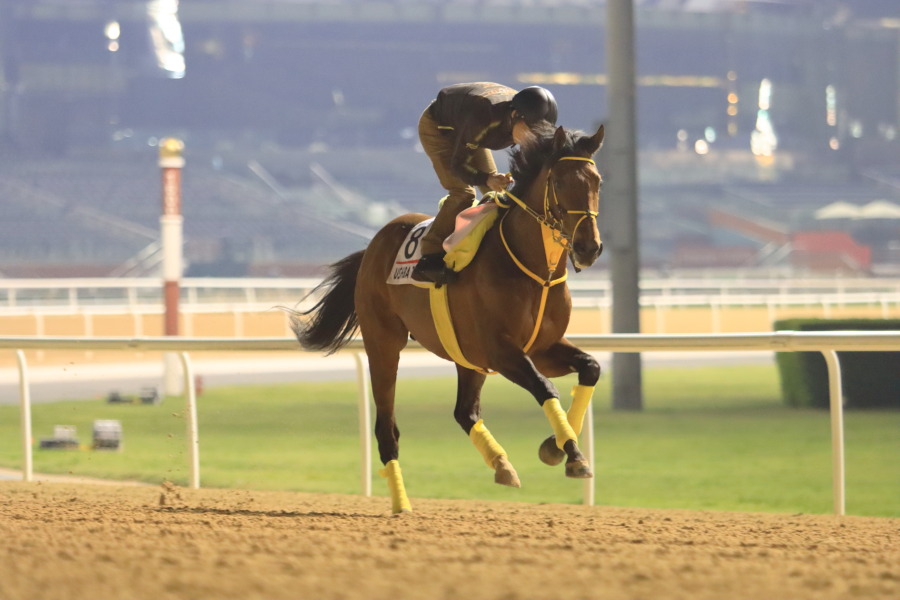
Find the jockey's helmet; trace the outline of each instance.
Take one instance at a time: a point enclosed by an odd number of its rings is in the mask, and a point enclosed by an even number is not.
[[[512,97],[510,106],[517,114],[517,118],[523,119],[529,127],[542,119],[553,125],[556,124],[558,113],[557,103],[553,95],[547,90],[538,86],[531,86],[520,91]]]

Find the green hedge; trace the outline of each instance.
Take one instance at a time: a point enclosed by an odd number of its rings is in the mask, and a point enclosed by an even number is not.
[[[841,368],[844,403],[848,408],[900,408],[900,352],[837,352]],[[827,368],[822,354],[817,352],[778,352],[776,357],[784,400],[789,406],[827,408],[829,404]],[[788,319],[775,321],[775,330],[811,331],[832,331],[855,330],[865,331],[900,330],[900,320],[850,319],[839,320],[805,319]]]

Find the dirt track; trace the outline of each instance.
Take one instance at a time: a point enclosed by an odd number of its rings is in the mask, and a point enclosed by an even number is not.
[[[210,599],[484,599],[566,598],[641,599],[795,599],[900,598],[900,519],[671,511],[412,499],[415,513],[389,517],[387,498],[283,493],[38,483],[0,482],[0,600]]]

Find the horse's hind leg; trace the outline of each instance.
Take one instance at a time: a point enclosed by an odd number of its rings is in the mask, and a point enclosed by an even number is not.
[[[457,399],[454,414],[456,420],[469,437],[482,456],[486,464],[495,471],[495,483],[520,488],[520,481],[514,468],[509,461],[505,450],[498,444],[481,420],[480,395],[486,376],[476,371],[457,365],[458,380]]]
[[[385,467],[379,471],[381,476],[386,478],[391,496],[393,514],[411,511],[411,506],[406,493],[399,464],[399,432],[394,415],[396,383],[400,352],[406,344],[408,333],[400,320],[394,317],[375,319],[367,319],[360,313],[360,321],[369,367],[373,399],[376,407],[375,432],[380,458]]]
[[[590,355],[579,349],[565,339],[533,357],[536,367],[548,377],[556,377],[574,372],[578,372],[578,383],[572,389],[573,400],[566,414],[566,418],[576,435],[580,435],[583,425],[584,416],[589,408],[594,388],[600,376],[600,367],[598,362]],[[565,452],[557,447],[555,434],[544,440],[539,449],[539,458],[548,465],[558,465],[566,456]]]

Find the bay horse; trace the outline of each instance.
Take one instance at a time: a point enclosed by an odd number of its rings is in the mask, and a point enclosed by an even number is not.
[[[564,338],[571,312],[571,299],[566,283],[568,257],[577,270],[592,265],[603,250],[597,225],[601,177],[592,158],[605,137],[602,124],[594,135],[548,126],[536,130],[532,139],[510,152],[510,170],[515,184],[506,194],[509,207],[485,236],[473,261],[443,290],[451,311],[457,344],[456,361],[458,384],[454,416],[495,474],[495,482],[519,488],[519,479],[505,452],[482,423],[480,395],[487,373],[496,372],[528,391],[545,412],[554,434],[546,439],[538,451],[542,461],[553,466],[566,458],[566,475],[577,479],[594,476],[576,441],[601,370],[597,361]],[[399,250],[413,226],[429,217],[418,213],[399,216],[378,231],[366,248],[331,265],[329,275],[311,294],[324,294],[307,312],[292,311],[291,324],[303,348],[333,352],[347,344],[359,329],[367,356],[376,411],[375,434],[394,514],[411,510],[399,466],[399,431],[393,414],[399,357],[410,337],[439,357],[452,361],[432,314],[434,290],[415,285],[390,285],[386,283]],[[568,412],[562,411],[558,391],[548,378],[577,372],[578,380]]]

